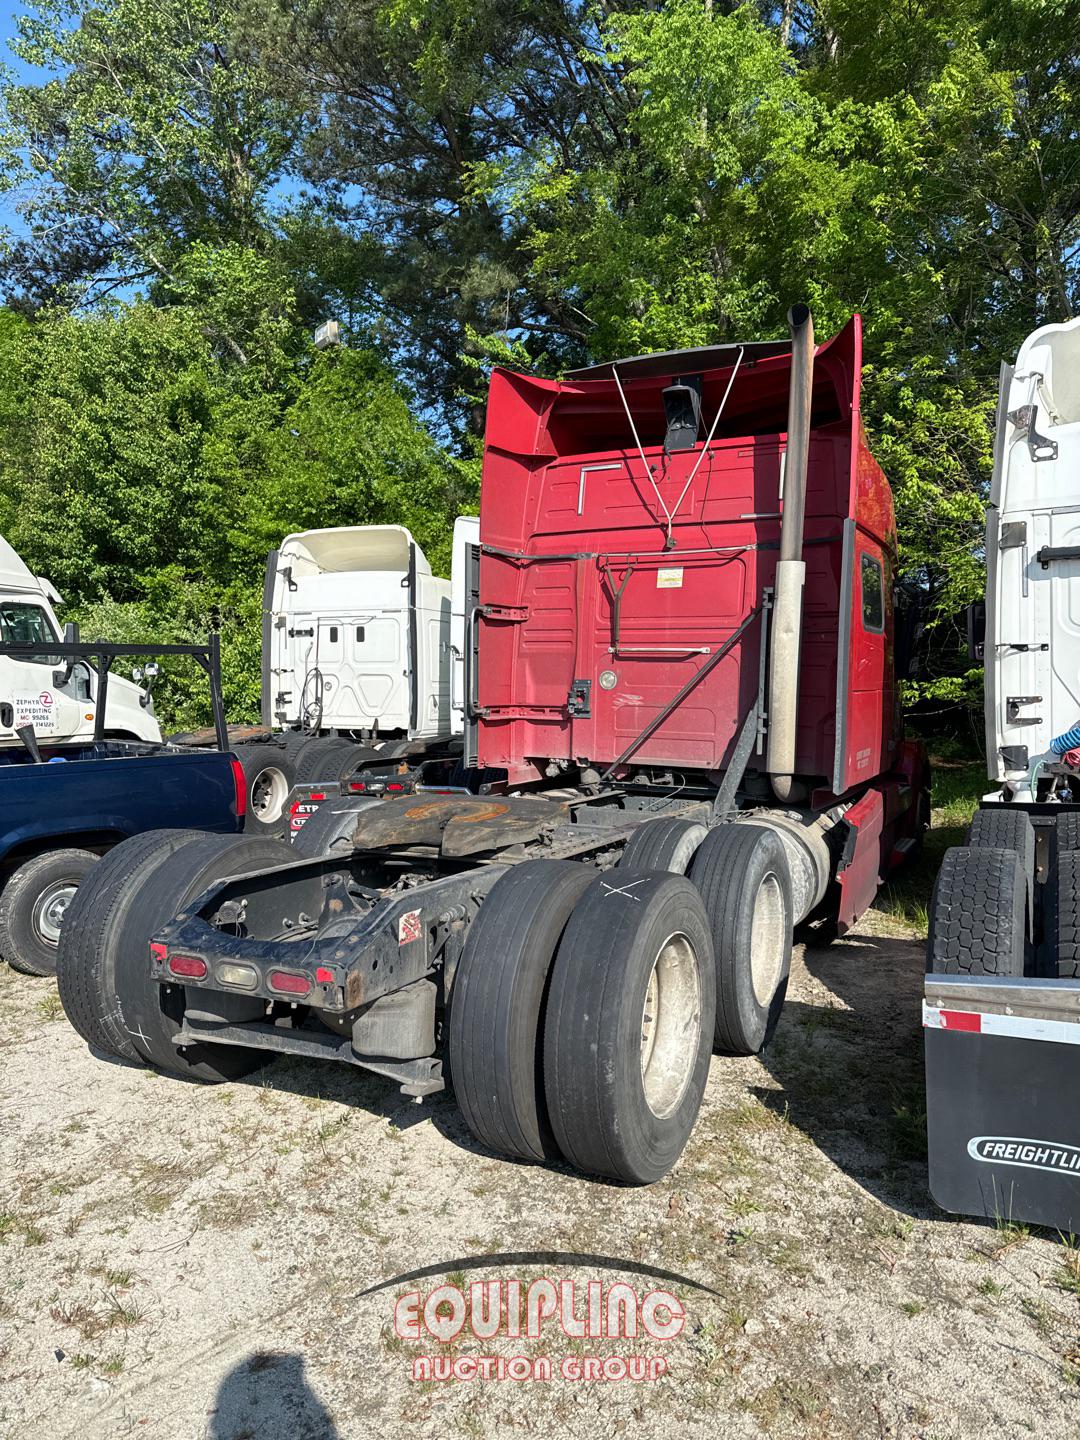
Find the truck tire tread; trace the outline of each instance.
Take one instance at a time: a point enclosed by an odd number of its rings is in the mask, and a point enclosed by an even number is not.
[[[118,891],[134,869],[155,854],[170,855],[200,832],[180,830],[154,830],[132,838],[111,850],[95,869],[91,883],[80,887],[68,910],[58,950],[57,981],[61,1002],[70,1024],[90,1047],[137,1064],[144,1063],[130,1039],[103,1023],[100,980],[105,935],[111,926]]]
[[[1023,976],[1025,956],[1027,885],[1020,857],[1013,848],[953,847],[945,853],[931,901],[927,947],[927,972],[975,975]]]
[[[565,1158],[579,1170],[631,1184],[650,1184],[668,1172],[680,1157],[698,1114],[709,1069],[715,1006],[715,965],[709,921],[699,894],[687,878],[656,871],[597,876],[574,909],[556,953],[544,1026],[544,1080],[549,1113],[555,1138]],[[694,1047],[687,1082],[673,1107],[659,1118],[646,1102],[641,1061],[643,1004],[660,945],[675,932],[690,939],[698,968],[698,1034],[686,1038]]]
[[[596,870],[579,862],[537,860],[516,865],[494,885],[473,924],[451,990],[448,1043],[450,1071],[456,1099],[471,1133],[483,1144],[500,1153],[529,1162],[557,1158],[561,1155],[552,1133],[545,1100],[542,1061],[544,1016],[552,963],[561,938],[575,905],[596,877]]]
[[[1056,939],[1056,973],[1058,978],[1080,979],[1080,850],[1070,850],[1058,856],[1055,879],[1057,928]]]
[[[699,822],[679,817],[666,817],[645,822],[633,832],[618,862],[619,869],[662,870],[679,874],[686,873],[698,848],[708,833],[707,827]]]
[[[717,969],[715,1047],[723,1053],[743,1055],[758,1054],[772,1037],[785,1001],[793,944],[793,906],[790,871],[783,842],[775,832],[764,825],[731,823],[716,827],[698,849],[688,875],[701,893],[712,930]],[[754,994],[751,959],[755,925],[755,895],[769,876],[775,877],[783,906],[783,953],[773,993],[766,1003]]]

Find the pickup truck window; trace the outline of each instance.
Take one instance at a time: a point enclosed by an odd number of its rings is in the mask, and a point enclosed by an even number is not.
[[[39,605],[17,602],[0,603],[0,640],[17,645],[59,640],[45,611]],[[57,657],[44,654],[22,657],[27,662],[54,665],[59,663]]]

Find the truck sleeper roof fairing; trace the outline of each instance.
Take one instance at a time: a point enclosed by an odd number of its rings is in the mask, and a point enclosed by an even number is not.
[[[0,536],[0,591],[34,592],[40,594],[45,593],[45,588],[42,583],[32,572],[8,541]]]
[[[407,528],[397,525],[327,528],[294,533],[284,539],[279,550],[279,563],[292,566],[295,577],[325,573],[396,571],[407,573],[410,565],[410,547],[414,540]],[[418,544],[415,550],[417,573],[431,575],[430,565]]]
[[[482,484],[478,718],[480,763],[507,768],[513,780],[531,778],[552,759],[610,765],[748,617],[773,581],[779,541],[791,352],[790,342],[765,342],[611,361],[556,381],[496,370],[491,380]],[[888,769],[894,744],[889,612],[896,534],[889,486],[865,445],[860,418],[861,323],[858,316],[815,351],[804,551],[806,566],[797,743],[798,769],[839,792]],[[634,762],[708,771],[723,768],[740,726],[759,692],[760,627],[756,622],[634,754]],[[665,389],[686,376],[701,388],[700,438],[690,449],[665,452]],[[880,566],[881,624],[864,636],[859,581],[864,552]],[[701,452],[726,392],[727,400],[706,453]]]

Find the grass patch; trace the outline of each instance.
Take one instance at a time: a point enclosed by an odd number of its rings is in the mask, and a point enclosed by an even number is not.
[[[38,1000],[36,1010],[39,1019],[47,1022],[56,1020],[64,1017],[64,1010],[57,990],[53,988]]]
[[[882,889],[873,908],[910,926],[923,938],[927,934],[929,905],[934,883],[946,849],[963,843],[965,832],[980,799],[990,786],[982,759],[957,758],[955,744],[941,741],[929,741],[932,775],[932,827],[925,837],[921,853],[900,871],[896,878]]]
[[[994,1221],[995,1238],[989,1253],[990,1258],[997,1259],[1007,1252],[1024,1244],[1031,1238],[1030,1227],[1010,1220],[999,1217]]]
[[[1068,1293],[1080,1296],[1080,1239],[1071,1236],[1062,1238],[1062,1254],[1054,1282],[1058,1288]]]

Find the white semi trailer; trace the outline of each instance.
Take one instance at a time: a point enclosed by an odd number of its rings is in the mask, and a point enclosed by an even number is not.
[[[62,600],[47,578],[35,576],[7,540],[0,537],[0,644],[44,646],[39,656],[0,654],[0,746],[22,745],[17,731],[31,724],[36,738],[52,743],[94,738],[100,676],[88,662],[81,659],[69,664],[50,652],[48,645],[64,638],[52,604]],[[106,691],[105,737],[160,742],[162,736],[148,691],[120,676],[110,676]]]
[[[389,525],[318,529],[290,534],[267,559],[263,610],[261,727],[231,732],[249,783],[249,828],[279,833],[284,827],[284,804],[295,783],[337,780],[342,774],[407,758],[423,759],[460,750],[465,705],[463,688],[464,600],[455,608],[453,595],[462,594],[463,550],[478,537],[478,519],[461,516],[454,527],[454,582],[434,576],[423,550],[405,526]]]
[[[987,599],[968,614],[972,656],[984,659],[987,766],[993,786],[974,817],[964,845],[946,851],[931,907],[924,1003],[930,1184],[935,1200],[950,1211],[1053,1226],[1063,1233],[1080,1233],[1080,1016],[1080,325],[1080,319],[1039,328],[1021,346],[1015,366],[1003,365],[986,536]]]

